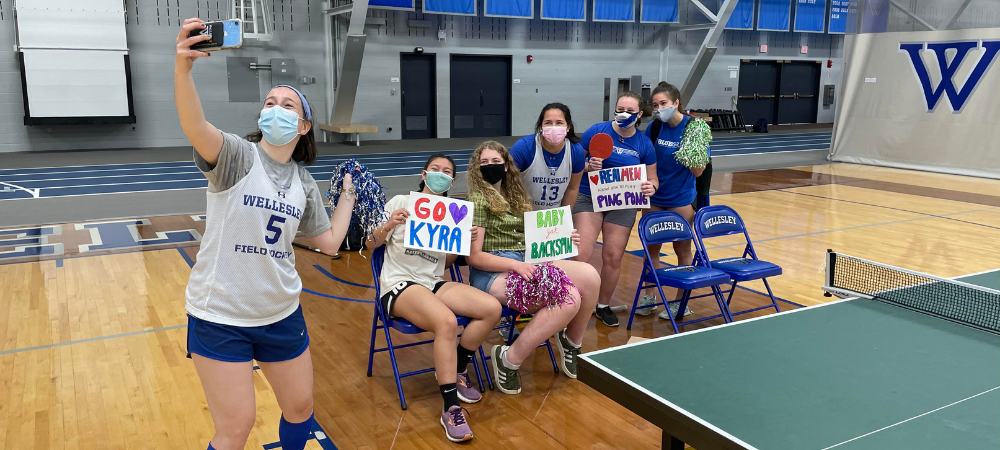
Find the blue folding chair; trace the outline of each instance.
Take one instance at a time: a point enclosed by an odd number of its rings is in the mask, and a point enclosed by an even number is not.
[[[402,410],[408,409],[401,385],[401,379],[406,377],[434,371],[433,367],[401,374],[400,375],[394,350],[432,343],[433,339],[401,345],[394,345],[388,328],[392,328],[403,334],[417,334],[426,332],[403,318],[389,318],[387,312],[383,310],[381,302],[380,277],[384,258],[385,246],[381,245],[372,251],[371,263],[375,293],[375,304],[370,346],[367,376],[372,377],[373,358],[376,353],[385,351],[389,353]],[[375,344],[376,334],[379,329],[385,330],[386,347],[376,348]],[[479,366],[474,354],[473,361],[480,392],[485,391]],[[462,316],[456,316],[458,325],[463,327],[469,324],[472,319]],[[483,354],[481,345],[478,353]]]
[[[727,206],[720,205],[706,207],[698,211],[694,219],[696,231],[696,250],[707,266],[725,272],[732,280],[732,286],[725,301],[728,308],[738,283],[748,281],[761,279],[771,300],[772,304],[736,312],[730,312],[731,317],[773,307],[779,313],[780,309],[766,278],[782,274],[782,268],[770,262],[759,260],[756,254],[743,221],[736,211]],[[704,241],[705,239],[734,234],[744,234],[746,244],[742,257],[713,260],[709,259]]]
[[[633,305],[630,311],[627,329],[630,330],[642,290],[656,286],[662,301],[650,306],[663,305],[669,311],[669,304],[680,302],[676,316],[670,316],[670,320],[675,333],[679,333],[679,326],[691,324],[721,317],[727,322],[731,322],[719,285],[730,281],[730,277],[722,271],[703,266],[696,255],[694,265],[670,267],[655,269],[652,264],[654,260],[648,249],[649,245],[669,243],[695,239],[691,227],[681,215],[671,211],[658,211],[643,215],[639,222],[639,235],[645,254],[642,273],[637,287]],[[721,313],[712,316],[681,322],[689,300],[714,295]],[[682,299],[667,301],[663,291],[663,285],[683,291]],[[711,286],[712,293],[691,297],[692,290]]]
[[[510,318],[510,324],[495,326],[494,330],[510,329],[504,344],[511,345],[515,337],[513,331],[516,324],[516,318],[520,313],[503,305],[501,318]],[[464,256],[459,256],[457,260],[451,265],[450,270],[453,281],[460,283],[464,283],[460,267],[467,264]],[[492,374],[487,363],[492,357],[485,354],[481,346],[479,350],[480,357],[483,362],[483,368],[486,374],[487,382],[490,390],[494,390],[494,384],[492,378]],[[559,373],[558,364],[555,358],[550,341],[548,339],[537,347],[547,347],[553,367],[555,373]]]

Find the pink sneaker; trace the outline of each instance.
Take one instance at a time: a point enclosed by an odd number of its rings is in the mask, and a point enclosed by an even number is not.
[[[464,442],[472,439],[473,435],[465,417],[464,408],[457,406],[442,411],[441,422],[446,431],[446,437],[453,442]]]
[[[481,393],[472,385],[468,372],[468,368],[466,371],[457,374],[457,378],[456,382],[457,388],[457,393],[460,400],[464,403],[475,403],[481,400],[482,397]]]

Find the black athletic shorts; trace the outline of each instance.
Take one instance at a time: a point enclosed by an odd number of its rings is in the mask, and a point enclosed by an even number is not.
[[[390,318],[397,318],[393,314],[393,310],[392,310],[395,301],[403,291],[412,286],[420,284],[410,281],[403,281],[387,289],[380,299],[383,309]],[[431,292],[435,293],[447,282],[442,280],[435,284]]]

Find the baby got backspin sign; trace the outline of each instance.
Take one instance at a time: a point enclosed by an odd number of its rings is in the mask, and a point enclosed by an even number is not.
[[[646,196],[641,193],[641,183],[646,180],[646,165],[635,165],[633,166],[619,167],[589,172],[588,175],[594,211],[599,212],[623,209],[650,208],[649,202]]]
[[[526,212],[524,217],[526,246],[525,262],[532,263],[538,263],[569,258],[578,255],[578,248],[573,244],[571,236],[574,228],[570,206],[563,207],[548,210],[532,211]]]
[[[444,197],[411,192],[409,196],[407,209],[410,213],[404,229],[404,247],[408,248],[468,256],[470,252],[471,234],[474,205],[470,202]]]

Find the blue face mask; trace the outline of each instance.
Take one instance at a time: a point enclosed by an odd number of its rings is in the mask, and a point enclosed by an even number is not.
[[[630,114],[627,112],[620,112],[615,115],[615,121],[619,128],[625,129],[633,126],[636,122],[638,118],[638,113],[634,114]]]
[[[425,173],[425,184],[434,194],[441,194],[447,191],[452,186],[453,178],[441,172],[429,172],[429,171]]]
[[[274,106],[262,109],[260,117],[258,121],[258,126],[262,133],[264,140],[273,145],[280,146],[287,144],[298,136],[298,126],[299,116],[294,112],[281,107]]]

